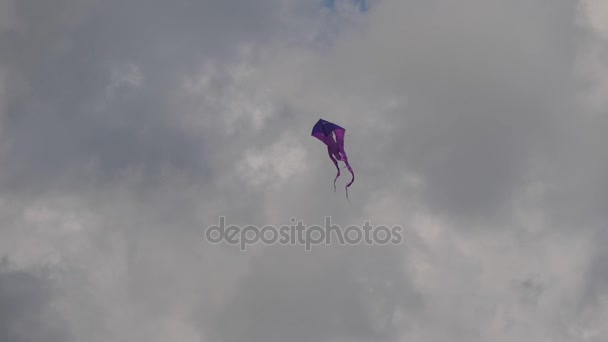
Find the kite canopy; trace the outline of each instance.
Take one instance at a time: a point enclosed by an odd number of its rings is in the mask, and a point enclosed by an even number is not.
[[[354,173],[349,163],[344,147],[344,141],[345,129],[340,126],[322,119],[319,119],[317,123],[313,127],[311,135],[318,139],[326,145],[328,149],[328,153],[330,158],[333,162],[337,169],[337,174],[334,180],[334,191],[336,188],[335,183],[340,174],[340,169],[338,165],[338,161],[342,161],[346,164],[346,168],[350,171],[352,178],[350,182],[345,186],[346,192],[346,196],[348,199],[348,187],[354,183]]]

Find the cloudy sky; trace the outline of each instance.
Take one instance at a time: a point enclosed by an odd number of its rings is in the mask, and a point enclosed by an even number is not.
[[[603,0],[220,0],[0,0],[0,340],[8,342],[67,341],[300,342],[607,341],[608,337],[608,61],[608,4]],[[206,242],[204,230],[222,217],[235,225],[284,225],[293,217],[307,225],[323,224],[326,215],[340,226],[371,224],[404,227],[404,239],[400,245],[318,246],[307,252],[302,246],[256,245],[244,252],[235,247]],[[357,177],[346,201],[343,186],[351,177],[344,175],[333,192],[334,168],[323,145],[309,134],[320,117],[346,127],[346,150]]]

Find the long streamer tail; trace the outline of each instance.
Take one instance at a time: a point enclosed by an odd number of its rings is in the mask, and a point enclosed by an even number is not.
[[[338,165],[338,163],[336,159],[333,155],[329,149],[328,148],[328,153],[330,158],[333,162],[337,169],[337,174],[334,180],[334,193],[336,190],[336,180],[339,178],[340,174],[340,169]]]
[[[352,169],[347,160],[345,160],[346,166],[350,173],[351,173],[352,177],[351,181],[345,186],[346,194],[347,200],[348,198],[348,187],[349,187],[354,183],[355,177],[354,173]]]

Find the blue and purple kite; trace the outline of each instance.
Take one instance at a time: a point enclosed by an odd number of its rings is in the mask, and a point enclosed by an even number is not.
[[[349,163],[344,147],[344,141],[345,129],[333,123],[321,119],[314,125],[311,135],[315,137],[327,145],[328,153],[330,158],[337,168],[337,174],[334,180],[334,191],[337,189],[335,184],[337,179],[340,175],[340,169],[338,165],[338,161],[343,161],[346,165],[346,167],[350,172],[352,176],[352,180],[345,186],[347,200],[348,198],[348,188],[354,181],[354,173]]]

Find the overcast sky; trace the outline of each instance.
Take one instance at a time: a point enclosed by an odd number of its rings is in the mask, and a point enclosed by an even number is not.
[[[135,342],[342,342],[607,341],[608,337],[608,4],[603,0],[173,0],[0,0],[0,340],[4,342]],[[285,225],[294,217],[305,225],[323,225],[325,216],[342,227],[365,224],[404,227],[400,245],[313,246],[257,245],[242,251],[235,247],[206,242],[204,229],[218,223],[219,216],[236,225]],[[351,178],[345,169],[333,192],[335,169],[324,146],[309,134],[319,117],[346,127],[345,149],[357,177],[346,200],[343,187]]]

